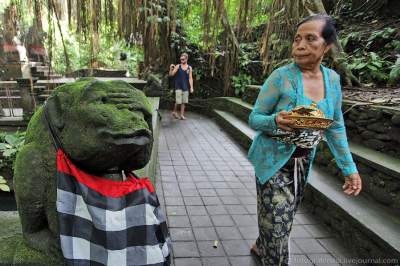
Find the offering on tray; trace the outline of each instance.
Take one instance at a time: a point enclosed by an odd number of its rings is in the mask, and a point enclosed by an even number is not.
[[[323,112],[317,108],[317,104],[313,103],[309,106],[300,106],[296,107],[289,112],[287,119],[295,121],[295,124],[291,127],[298,128],[323,129],[327,129],[333,123],[332,119],[325,118],[325,116]]]

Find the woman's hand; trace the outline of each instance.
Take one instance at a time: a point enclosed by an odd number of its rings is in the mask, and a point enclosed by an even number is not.
[[[362,183],[360,175],[357,173],[355,173],[345,177],[345,182],[342,188],[343,188],[345,194],[357,196],[360,192],[362,188]]]
[[[289,113],[285,111],[282,111],[278,113],[275,118],[275,121],[278,127],[286,131],[293,131],[292,124],[293,126],[295,122],[291,120],[287,119],[287,117]]]

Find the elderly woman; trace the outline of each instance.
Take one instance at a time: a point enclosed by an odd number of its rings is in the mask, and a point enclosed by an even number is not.
[[[258,132],[250,148],[248,157],[254,166],[256,175],[259,236],[250,251],[265,265],[288,265],[290,249],[289,235],[292,227],[293,219],[304,192],[315,153],[315,147],[324,135],[340,169],[345,177],[343,188],[345,194],[357,196],[361,190],[361,180],[349,150],[341,108],[342,98],[340,76],[333,70],[321,65],[323,57],[331,48],[337,37],[333,21],[328,15],[313,15],[306,18],[298,24],[292,47],[292,55],[295,62],[274,70],[262,86],[253,110],[249,118],[249,126]],[[326,117],[334,120],[333,124],[326,130],[302,130],[294,129],[292,120],[287,119],[288,111],[297,106],[304,105],[308,106],[314,102]]]

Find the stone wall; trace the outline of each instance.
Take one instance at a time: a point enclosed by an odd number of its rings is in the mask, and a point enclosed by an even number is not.
[[[242,95],[242,100],[253,105],[255,104],[257,97],[260,91],[260,86],[258,85],[247,85]]]
[[[374,106],[369,105],[365,106],[357,106],[351,109],[344,115],[347,132],[350,139],[367,147],[395,157],[400,158],[400,108],[381,106]],[[355,104],[352,102],[345,102],[342,109],[344,113],[345,111]]]
[[[357,161],[356,164],[363,181],[363,189],[362,193],[366,193],[367,195],[383,205],[384,207],[400,213],[400,177],[386,174],[370,165]],[[344,181],[343,177],[339,170],[333,157],[326,143],[321,141],[318,148],[315,160],[315,164],[340,180]]]

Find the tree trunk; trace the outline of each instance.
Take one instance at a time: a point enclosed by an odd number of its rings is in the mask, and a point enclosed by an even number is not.
[[[168,17],[170,21],[162,21],[160,30],[159,43],[159,48],[161,59],[161,69],[168,69],[169,64],[175,61],[176,54],[170,45],[171,41],[171,35],[176,29],[176,25],[175,21],[176,21],[175,15],[176,11],[175,12],[176,5],[175,0],[167,0],[160,5],[166,9],[166,13],[161,15],[161,17]]]
[[[13,38],[17,35],[18,21],[17,8],[16,4],[11,3],[4,11],[3,22],[3,36],[4,38],[7,43],[11,43],[13,42]]]
[[[42,5],[41,0],[35,0],[34,3],[34,26],[38,32],[42,32],[43,31],[42,18]]]
[[[238,57],[240,49],[239,43],[231,26],[229,22],[227,12],[222,0],[218,1],[222,1],[221,6],[222,10],[221,15],[221,19],[224,30],[225,40],[225,47],[224,64],[223,68],[224,68],[223,74],[224,88],[224,96],[232,96],[233,94],[231,90],[231,78],[233,74],[237,71],[238,65]]]
[[[63,47],[65,60],[66,62],[66,72],[68,72],[71,70],[70,66],[70,62],[67,50],[65,44],[62,30],[59,19],[56,7],[53,0],[49,0],[51,1],[52,8],[55,15],[56,16],[57,24],[60,34]]]
[[[99,36],[99,26],[100,22],[101,6],[101,0],[89,0],[92,2],[90,3],[91,9],[91,29],[92,35],[90,40],[91,52],[91,60],[90,64],[91,68],[97,68],[99,67],[99,63],[97,57],[100,51]]]
[[[203,45],[207,50],[209,42],[210,29],[211,9],[211,0],[205,0],[204,6],[203,17]]]

